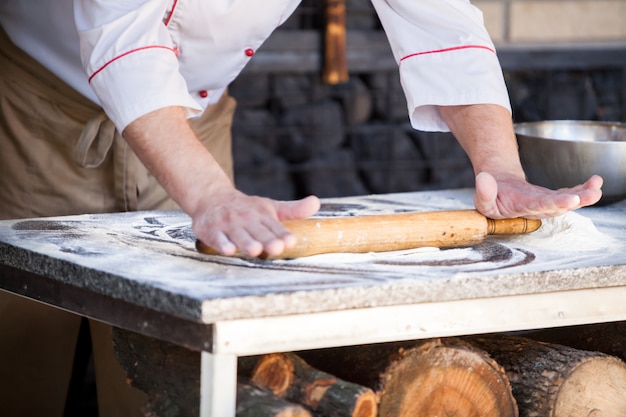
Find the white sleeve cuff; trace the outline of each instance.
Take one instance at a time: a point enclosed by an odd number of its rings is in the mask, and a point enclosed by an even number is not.
[[[417,130],[432,131],[449,131],[448,127],[441,117],[435,106],[481,104],[496,104],[511,110],[509,98],[501,68],[494,52],[484,48],[465,48],[408,57],[400,63],[400,74],[402,86],[406,96],[409,115],[412,126]]]
[[[169,106],[180,106],[186,109],[187,118],[202,112],[202,107],[189,95],[186,82],[178,70],[178,63],[174,54],[168,49],[155,47],[133,52],[110,62],[98,72],[93,75],[90,81],[92,87],[99,99],[103,108],[120,133],[134,120],[152,111]]]

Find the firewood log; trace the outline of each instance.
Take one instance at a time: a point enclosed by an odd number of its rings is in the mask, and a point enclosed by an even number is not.
[[[333,417],[376,417],[377,413],[376,397],[371,389],[339,379],[332,375],[312,367],[294,353],[275,353],[263,356],[258,362],[252,374],[251,380],[256,384],[268,388],[277,396],[303,405],[313,412],[314,416]]]
[[[626,362],[626,321],[603,323],[555,328],[538,330],[523,334],[524,337],[545,342],[559,344],[582,350],[595,351],[615,356]]]
[[[128,375],[127,382],[147,394],[148,400],[143,410],[147,417],[189,417],[199,415],[200,405],[200,353],[136,333],[117,328],[113,328],[113,344],[116,358]]]
[[[198,417],[200,410],[200,353],[166,342],[114,327],[113,336],[116,358],[128,375],[128,383],[146,393],[149,399],[143,409],[147,417]],[[237,387],[236,417],[311,417],[311,413],[301,406],[276,397],[270,390],[252,386],[247,378],[239,376]],[[249,359],[243,363],[253,363]]]
[[[237,387],[237,396],[236,417],[312,417],[310,412],[301,406],[277,397],[268,389],[264,389],[244,380],[239,380]]]
[[[618,358],[598,352],[584,351],[561,345],[539,342],[525,337],[501,335],[488,335],[484,336],[469,337],[465,340],[486,351],[503,366],[508,376],[519,407],[520,417],[548,416],[553,417],[575,417],[626,416],[626,364]]]
[[[445,416],[516,417],[518,413],[510,385],[503,369],[483,351],[459,339],[449,338],[407,343],[394,343],[326,349],[298,353],[311,365],[336,375],[340,378],[373,388],[378,398],[380,417],[424,417]]]

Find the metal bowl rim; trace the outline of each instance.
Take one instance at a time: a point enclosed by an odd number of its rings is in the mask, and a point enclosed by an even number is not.
[[[626,123],[621,122],[609,121],[573,120],[575,119],[564,119],[560,120],[550,120],[527,122],[514,123],[514,132],[516,136],[531,139],[555,142],[565,142],[581,144],[594,144],[593,146],[597,146],[596,144],[604,144],[602,146],[610,146],[613,144],[625,144],[623,145],[612,145],[615,146],[622,146],[626,145],[626,141],[616,140],[586,141],[582,141],[574,139],[560,139],[534,135],[518,131],[518,128],[522,128],[530,126],[553,125],[593,126],[604,127],[615,127],[619,129],[626,129]]]

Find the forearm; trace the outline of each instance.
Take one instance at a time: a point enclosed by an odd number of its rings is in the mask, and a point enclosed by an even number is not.
[[[203,206],[202,199],[224,190],[232,190],[232,184],[217,162],[197,138],[189,125],[182,108],[178,107],[166,107],[147,114],[132,122],[123,132],[123,136],[133,150],[168,193],[172,199],[178,203],[185,212],[193,215]]]
[[[477,210],[494,219],[516,217],[544,218],[557,216],[574,209],[596,203],[601,196],[602,177],[594,176],[583,184],[554,191],[528,183],[521,165],[516,139],[510,114],[506,108],[492,104],[479,104],[475,105],[438,107],[439,112],[471,160],[476,176],[474,202]]]
[[[525,177],[519,158],[517,143],[510,115],[507,109],[498,105],[488,104],[478,104],[474,105],[454,106],[445,106],[439,107],[439,112],[469,157],[474,169],[475,173],[486,172],[496,175],[502,175],[513,176],[521,178]]]
[[[186,119],[183,109],[179,107],[168,107],[149,113],[132,122],[123,132],[123,136],[142,161],[170,195],[192,218],[192,228],[197,238],[207,245],[226,255],[232,255],[238,250],[255,257],[264,252],[270,256],[281,254],[284,248],[295,245],[295,238],[280,221],[310,217],[319,209],[319,200],[312,197],[293,202],[280,202],[265,197],[249,196],[235,189],[229,178],[207,149],[199,142]]]

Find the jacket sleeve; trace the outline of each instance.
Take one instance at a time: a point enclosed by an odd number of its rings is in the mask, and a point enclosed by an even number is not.
[[[390,43],[393,54],[399,66],[401,83],[406,97],[411,124],[415,129],[430,131],[448,131],[449,129],[438,113],[436,106],[488,103],[501,105],[510,111],[510,103],[501,68],[492,42],[483,23],[482,13],[467,0],[421,0],[417,1],[395,0],[372,0]]]
[[[178,62],[172,40],[163,21],[168,2],[160,0],[74,0],[74,16],[79,36],[81,58],[91,86],[105,111],[120,132],[130,123],[143,115],[160,108],[171,106],[180,106],[186,109],[188,117],[201,112],[203,108],[190,96],[185,80],[179,70]]]

